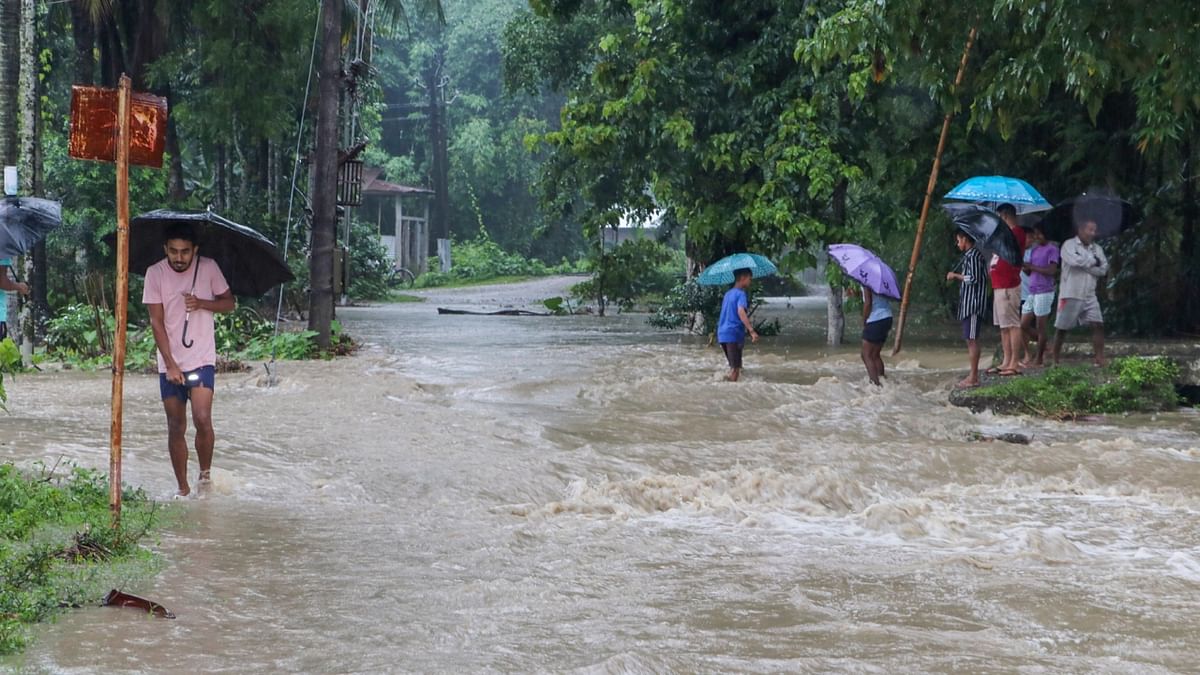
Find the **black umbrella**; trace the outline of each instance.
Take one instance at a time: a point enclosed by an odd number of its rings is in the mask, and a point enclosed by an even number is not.
[[[16,257],[27,253],[54,228],[61,224],[61,203],[49,200],[29,197],[6,197],[0,200],[0,258]]]
[[[1015,236],[1009,227],[997,213],[985,207],[973,204],[949,203],[942,206],[949,213],[956,226],[970,237],[983,252],[996,254],[1001,258],[1013,265],[1020,266],[1023,258],[1023,252]]]
[[[1078,226],[1088,221],[1094,221],[1097,225],[1097,238],[1105,238],[1115,236],[1132,227],[1135,221],[1134,209],[1131,203],[1111,195],[1085,193],[1063,201],[1046,214],[1041,223],[1042,230],[1048,239],[1061,242],[1073,237],[1076,233]]]
[[[165,258],[163,234],[169,225],[179,222],[192,223],[197,235],[199,254],[215,261],[235,294],[254,297],[261,296],[275,286],[289,281],[294,278],[274,243],[255,230],[224,218],[210,211],[198,212],[182,212],[166,210],[157,210],[137,216],[132,220],[130,228],[130,271],[143,276],[149,267]],[[116,239],[111,233],[106,239],[111,243]]]

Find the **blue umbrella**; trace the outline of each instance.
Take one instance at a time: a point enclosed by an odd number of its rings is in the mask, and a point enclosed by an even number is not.
[[[900,288],[895,274],[892,269],[870,250],[854,244],[832,244],[828,250],[829,254],[845,272],[851,278],[870,289],[876,294],[900,300]]]
[[[763,256],[749,253],[737,253],[718,260],[707,267],[697,278],[697,283],[704,285],[728,285],[734,283],[734,271],[741,269],[747,269],[751,270],[753,278],[759,278],[776,274],[778,270],[774,264]]]
[[[945,195],[945,199],[986,203],[994,207],[1004,203],[1012,204],[1019,214],[1049,210],[1054,207],[1032,186],[1023,180],[1002,176],[975,176],[961,183]]]

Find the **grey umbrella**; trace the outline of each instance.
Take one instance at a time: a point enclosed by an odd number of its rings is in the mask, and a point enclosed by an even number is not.
[[[61,203],[51,200],[29,197],[5,197],[0,202],[0,258],[9,258],[26,254],[53,229],[61,224]]]

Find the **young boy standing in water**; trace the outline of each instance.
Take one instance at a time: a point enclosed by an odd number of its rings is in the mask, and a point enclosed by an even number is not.
[[[986,284],[987,272],[981,254],[970,237],[962,231],[955,231],[957,248],[964,253],[956,268],[962,272],[951,271],[947,273],[946,279],[960,281],[960,292],[958,316],[962,326],[962,337],[967,343],[970,362],[970,371],[968,376],[958,383],[959,389],[979,386],[980,382],[978,369],[981,351],[978,341],[983,315],[986,307],[987,289]]]
[[[733,382],[738,381],[742,367],[742,358],[746,333],[750,334],[751,342],[757,343],[759,337],[749,319],[747,310],[748,302],[746,291],[753,276],[749,269],[739,269],[734,272],[735,280],[733,286],[724,296],[717,326],[717,339],[726,357],[730,370],[726,379]]]
[[[864,284],[862,288],[864,326],[862,336],[862,359],[866,367],[870,383],[881,387],[880,377],[886,377],[884,364],[881,357],[881,351],[892,325],[893,317],[888,299],[875,293]]]

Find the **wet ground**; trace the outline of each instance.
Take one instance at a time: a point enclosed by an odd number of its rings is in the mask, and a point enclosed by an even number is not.
[[[1200,645],[1200,418],[1194,411],[1076,424],[977,415],[946,405],[946,390],[962,376],[963,354],[952,341],[914,342],[890,366],[886,387],[869,386],[854,348],[831,352],[823,348],[824,300],[778,301],[764,310],[782,319],[786,335],[748,348],[745,382],[724,383],[722,355],[701,341],[649,328],[643,316],[515,317],[437,316],[436,306],[492,309],[560,294],[573,280],[545,280],[522,285],[435,292],[427,302],[338,310],[346,329],[368,343],[358,356],[329,362],[280,364],[281,384],[265,388],[263,372],[226,376],[218,383],[216,484],[206,497],[185,502],[183,522],[155,544],[170,564],[160,576],[125,589],[158,600],[179,615],[176,621],[149,620],[129,610],[89,609],[71,612],[43,631],[16,669],[29,672],[887,672],[1195,672]],[[109,381],[105,374],[53,373],[13,381],[0,452],[21,464],[64,457],[87,466],[106,467]],[[126,479],[161,496],[173,488],[155,379],[135,375],[127,384]],[[1009,430],[1033,436],[1029,446],[970,441]]]

